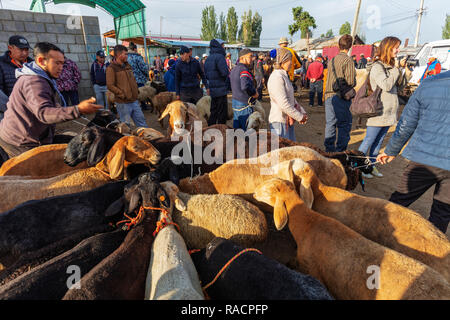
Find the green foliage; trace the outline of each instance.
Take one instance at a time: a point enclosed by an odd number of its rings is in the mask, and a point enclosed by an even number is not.
[[[202,10],[202,22],[201,39],[207,41],[209,41],[215,38],[217,38],[218,34],[218,29],[217,16],[215,12],[214,6],[212,5],[213,6],[208,6]]]
[[[250,8],[249,11],[244,12],[244,13],[241,18],[242,20],[242,40],[245,46],[250,46],[252,45],[253,37],[253,25],[252,12]]]
[[[339,34],[342,35],[347,34],[351,34],[351,26],[349,22],[348,21],[344,23],[341,27],[339,31]]]
[[[301,38],[306,38],[312,36],[311,28],[315,29],[317,26],[314,18],[307,11],[303,11],[303,7],[297,7],[292,9],[294,19],[294,23],[288,26],[290,35],[293,36],[296,32],[301,31]]]
[[[443,27],[442,34],[442,39],[450,39],[450,15],[446,15],[445,26]]]
[[[262,17],[256,12],[252,19],[252,39],[251,46],[255,47],[259,47],[260,45],[260,37],[262,30]]]
[[[329,29],[325,35],[327,37],[333,37],[334,36],[333,31],[332,29]]]
[[[227,41],[227,28],[225,16],[222,11],[221,15],[220,13],[219,24],[219,38],[225,41]]]
[[[228,43],[235,43],[237,38],[238,26],[238,18],[234,7],[230,7],[227,14],[226,21],[226,27],[227,37]]]

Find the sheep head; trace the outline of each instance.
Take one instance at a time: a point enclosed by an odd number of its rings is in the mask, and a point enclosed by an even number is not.
[[[285,227],[288,222],[288,211],[286,205],[286,199],[299,198],[300,202],[301,200],[295,190],[295,187],[293,183],[289,181],[277,178],[273,178],[264,182],[256,188],[253,197],[258,201],[263,202],[269,205],[274,207],[274,222],[277,230],[281,230]]]
[[[298,187],[298,192],[303,200],[309,208],[313,208],[312,207],[314,200],[314,196],[311,184],[313,179],[315,178],[315,174],[311,166],[306,162],[301,159],[295,159],[293,160],[285,161],[278,164],[272,167],[272,171],[278,178],[289,181]]]
[[[177,100],[169,104],[163,112],[159,120],[160,121],[166,117],[166,116],[170,115],[169,124],[175,134],[179,135],[183,134],[187,126],[188,122],[187,115],[191,119],[195,121],[201,121],[196,112],[195,105],[187,103]]]
[[[258,111],[254,111],[248,118],[246,123],[247,129],[247,130],[252,129],[256,130],[256,131],[266,126],[266,122],[264,119],[262,114]]]
[[[120,138],[114,145],[101,162],[96,165],[96,168],[103,172],[107,173],[113,179],[124,179],[124,170],[128,165],[143,163],[156,164],[160,161],[161,157],[159,152],[152,144],[137,137],[130,136]]]

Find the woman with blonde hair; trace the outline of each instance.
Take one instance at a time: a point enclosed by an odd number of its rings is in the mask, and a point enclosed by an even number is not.
[[[371,90],[375,90],[377,87],[381,87],[381,101],[383,106],[383,110],[381,116],[372,117],[367,120],[367,128],[366,135],[358,150],[366,154],[374,162],[381,148],[383,142],[390,127],[396,124],[398,120],[397,114],[399,105],[398,94],[408,82],[411,77],[411,71],[406,66],[406,59],[403,59],[399,62],[396,58],[399,51],[401,40],[395,37],[386,37],[381,42],[378,48],[374,52],[372,62],[368,63],[367,70],[369,73]],[[383,176],[374,165],[372,174],[362,174],[366,178],[373,178],[373,175],[379,177]]]
[[[292,53],[283,47],[276,49],[276,58],[273,71],[270,76],[267,85],[270,98],[271,107],[269,117],[270,128],[272,132],[284,138],[287,138],[296,142],[294,127],[295,120],[301,124],[305,124],[308,118],[303,108],[299,106],[294,97],[294,89],[290,80],[288,73],[292,65]]]

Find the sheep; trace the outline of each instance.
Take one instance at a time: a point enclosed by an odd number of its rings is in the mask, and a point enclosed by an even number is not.
[[[246,122],[246,126],[247,130],[253,129],[257,131],[260,129],[266,128],[266,122],[263,115],[258,111],[254,111],[248,118]]]
[[[6,266],[5,260],[12,261],[27,252],[33,251],[60,240],[69,235],[97,225],[107,224],[104,213],[111,203],[122,195],[125,184],[124,180],[107,184],[94,190],[27,202],[6,212],[0,213],[0,253],[0,262]]]
[[[195,104],[187,103],[177,100],[167,105],[166,109],[163,112],[159,118],[159,121],[162,121],[166,116],[170,115],[169,122],[169,127],[167,131],[167,136],[181,135],[186,131],[184,130],[190,131],[193,125],[193,121],[201,121],[206,128],[207,126],[206,120],[200,116],[197,112]]]
[[[330,293],[337,299],[356,299],[360,300],[373,299],[393,300],[406,299],[450,299],[450,286],[443,276],[433,269],[417,261],[398,252],[371,241],[336,220],[311,210],[297,193],[294,184],[290,181],[278,179],[274,179],[263,182],[255,191],[254,198],[274,207],[274,219],[276,227],[280,230],[287,224],[297,244],[297,258],[302,271],[316,278],[325,285]],[[375,276],[370,275],[374,269]]]
[[[214,238],[206,248],[192,254],[192,258],[206,292],[211,299],[218,300],[334,300],[326,289],[318,280],[290,269],[276,261],[268,258],[258,252],[248,251],[229,240],[221,238]],[[217,279],[217,281],[211,282],[225,264],[240,253],[242,254],[235,259]]]
[[[8,160],[0,167],[0,176],[26,176],[31,179],[34,178],[48,178],[56,176],[76,170],[84,169],[88,167],[86,161],[80,163],[73,167],[64,164],[64,154],[68,144],[53,144],[51,145],[45,145],[34,148]]]
[[[78,170],[50,178],[44,179],[28,179],[9,181],[0,181],[0,191],[4,198],[0,206],[0,212],[11,209],[19,204],[29,200],[35,200],[47,198],[53,196],[85,191],[93,189],[113,180],[119,179],[123,179],[126,173],[125,168],[131,164],[136,163],[144,163],[157,164],[160,160],[160,154],[151,144],[137,137],[131,136],[129,137],[124,137],[117,141],[111,149],[106,155],[95,167]],[[94,152],[92,158],[96,158],[98,153]]]
[[[84,300],[125,299],[142,300],[145,296],[145,285],[148,267],[150,260],[151,248],[154,240],[153,233],[155,231],[158,215],[150,210],[145,209],[142,222],[137,225],[129,231],[123,243],[113,253],[103,260],[80,279],[81,289],[73,290],[68,290],[62,300]],[[169,199],[164,190],[158,182],[153,180],[150,174],[147,173],[139,177],[137,184],[129,188],[126,192],[125,198],[131,200],[128,204],[128,213],[132,212],[141,205],[144,209],[150,207],[167,208],[170,206]]]
[[[132,133],[132,134],[145,140],[151,142],[149,141],[154,140],[159,138],[163,138],[166,136],[160,132],[152,128],[146,128],[138,127],[140,128],[136,128]]]
[[[167,214],[161,214],[159,222],[167,226],[158,232],[156,236],[152,248],[151,257],[147,275],[146,284],[145,299],[154,300],[204,300],[204,296],[200,286],[200,282],[194,265],[189,254],[182,236],[176,230],[171,217],[176,201],[179,209],[185,209],[184,204],[179,201],[177,187],[172,183],[164,181],[161,185],[169,196],[170,202],[170,208]]]
[[[90,127],[91,127],[95,125],[106,128],[108,125],[117,120],[117,116],[111,111],[102,109],[98,111],[95,114],[94,118],[85,126]]]
[[[158,94],[162,92],[166,92],[167,90],[165,83],[160,81],[148,81],[146,84],[146,86],[150,86],[156,89],[157,93]]]
[[[255,188],[265,180],[271,178],[273,173],[277,174],[276,171],[271,172],[271,159],[275,160],[279,163],[291,159],[300,158],[309,163],[315,168],[319,177],[325,184],[342,188],[346,188],[347,178],[344,168],[338,160],[325,158],[312,149],[300,146],[296,146],[274,150],[261,156],[255,158],[230,160],[215,170],[207,174],[191,179],[186,178],[181,180],[179,186],[181,191],[192,194],[214,194],[218,193],[223,194],[251,194]],[[269,172],[263,172],[264,169]]]
[[[0,287],[0,300],[32,300],[36,299],[43,300],[59,300],[66,294],[68,287],[68,266],[75,265],[83,271],[92,269],[94,267],[118,248],[125,238],[126,233],[121,230],[117,230],[113,232],[103,233],[96,235],[84,240],[72,249],[42,264],[12,281]]]
[[[161,92],[156,95],[152,100],[152,104],[155,112],[158,118],[160,118],[164,110],[166,109],[167,105],[176,100],[176,94],[173,92]],[[164,124],[162,120],[159,120],[160,124],[162,128],[164,128]]]
[[[144,85],[146,86],[139,87],[138,90],[138,100],[142,103],[152,103],[152,99],[156,96],[157,92],[157,90],[151,86],[150,86]]]
[[[205,96],[204,96],[196,103],[196,107],[198,115],[202,118],[209,120],[209,118],[211,114],[211,96],[207,95]]]
[[[417,213],[409,209],[385,200],[361,196],[341,189],[324,185],[312,171],[306,171],[300,176],[310,184],[314,195],[313,210],[339,221],[368,239],[415,259],[431,267],[440,273],[450,282],[450,242],[447,237],[429,222]]]

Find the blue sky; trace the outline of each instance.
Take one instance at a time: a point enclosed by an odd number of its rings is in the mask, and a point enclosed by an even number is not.
[[[319,36],[331,28],[337,35],[341,25],[346,21],[352,23],[357,0],[311,0],[295,1],[281,0],[277,1],[269,0],[153,0],[141,0],[146,6],[147,27],[153,34],[160,34],[160,17],[163,16],[162,32],[166,34],[199,35],[201,27],[201,11],[207,5],[214,5],[217,13],[226,12],[230,6],[234,6],[239,17],[250,8],[254,11],[258,11],[263,18],[263,28],[261,36],[261,46],[275,47],[280,36],[288,36],[288,25],[292,23],[292,7],[301,6],[311,14],[316,20],[317,28],[313,30],[313,37]],[[410,44],[414,43],[417,21],[416,13],[420,4],[420,0],[363,0],[360,13],[361,29],[366,36],[367,42],[374,42],[386,36],[391,35],[399,37],[403,41],[408,37]],[[423,16],[419,44],[441,39],[442,30],[445,20],[446,14],[450,14],[449,0],[425,0],[426,14]],[[113,29],[113,19],[107,13],[84,6],[65,4],[48,4],[47,11],[53,13],[68,14],[74,10],[80,10],[82,15],[98,16],[100,20],[101,33]],[[1,0],[3,8],[25,10],[29,8],[31,0]],[[295,33],[293,40],[299,39],[300,35]]]

